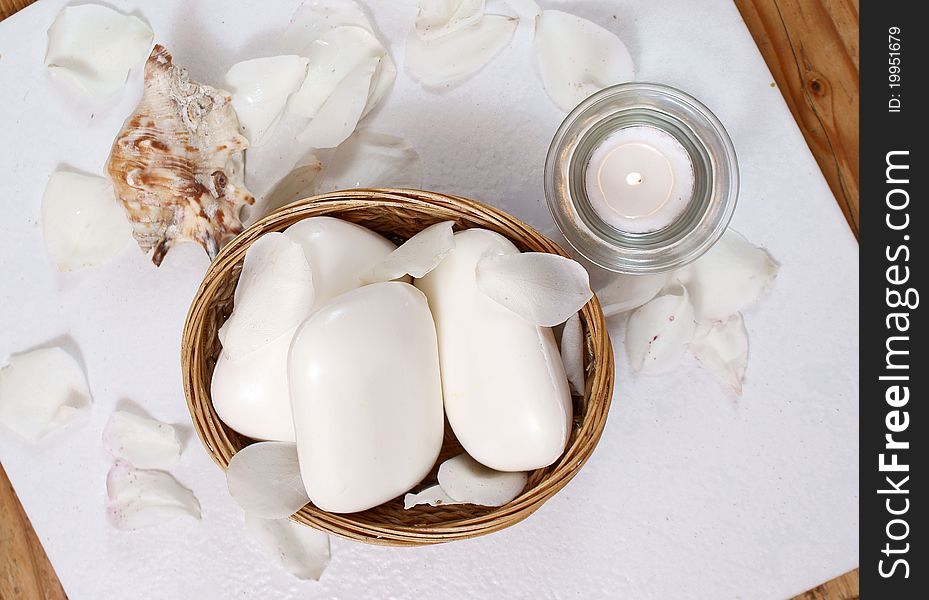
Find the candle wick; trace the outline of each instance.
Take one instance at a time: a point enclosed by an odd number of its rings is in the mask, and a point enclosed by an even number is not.
[[[641,184],[644,180],[643,176],[637,172],[629,172],[626,177],[626,183],[631,186],[636,186]]]

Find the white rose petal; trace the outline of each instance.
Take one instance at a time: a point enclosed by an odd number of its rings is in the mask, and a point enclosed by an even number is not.
[[[245,530],[253,539],[289,573],[302,580],[319,580],[330,560],[330,543],[328,534],[309,527],[293,522],[288,519],[265,519],[246,512],[245,519]]]
[[[437,476],[439,484],[448,496],[460,502],[488,506],[502,506],[516,498],[524,490],[528,477],[527,472],[506,472],[496,471],[479,463],[466,453],[462,453],[445,461],[440,465]]]
[[[625,346],[632,368],[636,371],[651,373],[666,371],[675,366],[683,355],[694,336],[696,327],[693,308],[688,298],[687,290],[679,285],[675,285],[668,291],[650,301],[631,314],[627,325]]]
[[[579,315],[575,313],[565,323],[561,339],[560,351],[566,374],[572,390],[576,395],[583,396],[585,392],[584,347],[584,336]]]
[[[410,238],[380,262],[376,264],[360,278],[363,284],[394,280],[410,275],[416,278],[421,278],[434,269],[455,247],[455,243],[452,229],[455,222],[447,221],[429,226]]]
[[[132,240],[132,227],[109,181],[101,177],[58,171],[49,178],[42,200],[42,225],[45,244],[48,252],[60,271],[69,271],[102,264],[119,254]]]
[[[406,69],[413,79],[428,87],[435,87],[459,83],[479,71],[510,43],[518,22],[515,18],[498,15],[486,15],[475,24],[431,40],[424,40],[414,31],[406,40]]]
[[[310,501],[303,483],[298,462],[296,444],[285,442],[259,442],[250,445],[237,452],[233,457],[226,472],[228,489],[234,500],[248,513],[264,519],[279,519],[288,517],[299,510]]]
[[[701,364],[706,369],[740,396],[742,392],[742,383],[747,365],[749,344],[748,337],[741,314],[737,313],[725,321],[709,322],[700,323],[693,341],[688,349]]]
[[[534,49],[536,65],[546,91],[556,105],[564,111],[569,111],[590,95],[608,86],[633,80],[635,75],[633,61],[627,48],[615,34],[588,20],[556,10],[544,10],[537,19],[534,43]]]
[[[0,423],[25,439],[36,441],[52,431],[74,420],[92,402],[83,370],[72,356],[60,348],[54,346],[11,356],[8,364],[0,370]]]
[[[740,234],[730,228],[709,251],[690,265],[679,271],[676,276],[688,290],[697,320],[725,320],[737,312],[743,311],[753,305],[776,276],[779,266],[764,249],[753,245]]]
[[[92,100],[99,101],[115,93],[125,84],[130,70],[141,63],[147,57],[152,44],[153,32],[145,23],[136,17],[123,14],[98,4],[83,4],[72,6],[67,6],[60,11],[48,31],[48,44],[44,63],[53,73],[66,79],[88,95]]]
[[[112,525],[118,529],[132,530],[162,525],[166,520],[181,516],[194,518],[199,520],[201,516],[200,504],[192,492],[181,484],[171,475],[165,471],[135,469],[127,461],[118,460],[108,472],[106,483],[108,501],[107,506],[108,517]]]
[[[587,271],[577,262],[558,255],[546,253],[526,252],[512,255],[490,255],[481,259],[476,266],[476,280],[478,288],[486,295],[531,323],[540,326],[551,327],[564,322],[573,314],[579,311],[592,298]]]

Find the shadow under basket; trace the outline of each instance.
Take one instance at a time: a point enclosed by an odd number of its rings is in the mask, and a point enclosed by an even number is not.
[[[522,250],[566,255],[558,245],[517,219],[493,207],[463,198],[416,190],[369,189],[336,192],[298,201],[282,208],[253,224],[224,247],[210,266],[193,301],[184,327],[181,356],[185,394],[196,433],[211,456],[224,470],[235,452],[255,441],[228,428],[217,416],[210,395],[210,381],[221,347],[216,333],[232,311],[234,292],[247,248],[264,233],[278,232],[303,219],[316,216],[330,216],[363,225],[399,244],[432,223],[453,220],[456,230],[478,227],[494,230],[510,239]],[[548,467],[531,472],[525,489],[517,498],[502,507],[485,507],[473,505],[419,506],[405,510],[402,496],[367,511],[349,514],[332,514],[308,504],[291,517],[294,521],[349,539],[381,545],[412,546],[441,543],[478,536],[503,529],[526,518],[569,482],[590,456],[603,432],[612,395],[614,367],[611,345],[599,303],[595,296],[580,312],[585,344],[586,389],[583,398],[575,396],[573,430],[566,450],[559,460]],[[462,451],[447,422],[442,452],[430,476],[433,480],[439,463]]]

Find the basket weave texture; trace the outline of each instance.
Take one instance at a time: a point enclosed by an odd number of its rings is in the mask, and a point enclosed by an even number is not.
[[[425,191],[373,189],[336,192],[295,202],[256,222],[226,245],[209,268],[191,306],[184,329],[181,356],[185,392],[194,427],[207,451],[224,470],[234,453],[254,441],[228,428],[217,416],[210,397],[210,381],[221,347],[216,333],[233,308],[233,296],[245,253],[251,244],[265,233],[281,231],[304,218],[326,215],[357,223],[400,243],[427,226],[441,221],[454,220],[456,230],[479,226],[508,236],[521,250],[565,254],[559,246],[529,226],[496,208],[468,199]],[[339,536],[369,543],[397,546],[415,546],[465,539],[497,531],[523,520],[568,483],[590,456],[604,429],[613,391],[613,354],[600,306],[595,296],[580,312],[585,344],[586,391],[583,398],[574,397],[574,425],[569,445],[560,459],[548,467],[531,472],[524,493],[503,507],[484,507],[472,505],[418,506],[406,511],[401,497],[364,512],[349,514],[331,514],[308,504],[291,518],[296,521]],[[446,423],[443,449],[430,477],[434,478],[439,463],[463,450]]]

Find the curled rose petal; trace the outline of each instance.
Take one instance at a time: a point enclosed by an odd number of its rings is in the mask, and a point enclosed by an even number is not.
[[[689,350],[700,363],[706,369],[740,396],[742,392],[742,383],[747,365],[749,342],[741,313],[737,313],[725,321],[705,322],[698,324],[697,332]]]
[[[310,501],[303,484],[298,461],[296,444],[287,442],[258,442],[245,447],[234,455],[226,472],[228,488],[234,500],[248,513],[264,519],[280,519],[288,517],[296,512]]]
[[[48,252],[60,271],[68,271],[99,265],[113,258],[124,249],[132,238],[132,228],[110,182],[101,177],[58,171],[49,178],[42,200],[42,224],[45,243]]]
[[[279,119],[291,94],[300,88],[306,76],[309,59],[294,55],[280,55],[249,60],[237,63],[230,68],[225,77],[227,84],[233,93],[232,103],[243,132],[253,147],[260,144]]]
[[[566,374],[574,395],[584,396],[585,391],[584,348],[584,337],[579,316],[576,312],[565,323],[562,334],[560,350]]]
[[[347,139],[354,131],[368,104],[368,97],[371,89],[373,76],[380,62],[380,58],[372,58],[347,74],[328,97],[304,130],[298,136],[298,140],[315,148],[334,148]]]
[[[462,453],[443,462],[439,468],[437,478],[442,490],[450,497],[462,503],[478,504],[484,506],[502,506],[516,498],[524,490],[528,477],[527,472],[506,472],[496,471],[479,463],[466,453]]]
[[[392,87],[397,75],[397,70],[395,62],[389,54],[385,52],[378,60],[375,70],[372,76],[367,102],[361,116],[362,119],[376,107]]]
[[[421,278],[434,269],[455,247],[455,243],[452,230],[454,221],[445,221],[427,227],[410,238],[380,262],[376,264],[360,278],[363,283],[373,283],[383,281],[389,281],[410,275],[416,278]]]
[[[439,506],[461,504],[463,504],[453,499],[445,493],[440,485],[434,485],[423,489],[416,493],[407,493],[404,497],[404,509],[410,509],[419,505]]]
[[[724,320],[754,304],[777,274],[779,267],[765,249],[753,245],[740,234],[730,228],[709,251],[690,265],[678,272],[676,276],[688,290],[697,320]]]
[[[225,354],[231,359],[237,359],[269,343],[301,322],[308,316],[314,302],[314,292],[310,268],[301,246],[282,233],[268,233],[256,240],[246,253],[242,270],[234,295],[234,310],[218,332]]]
[[[526,252],[512,255],[488,255],[479,261],[476,268],[476,282],[479,289],[486,295],[531,323],[540,326],[551,327],[564,322],[573,314],[579,311],[592,297],[587,270],[577,262],[558,255],[546,253]]]
[[[107,476],[106,484],[108,501],[107,506],[108,517],[112,525],[118,529],[132,530],[161,525],[167,520],[182,516],[189,516],[199,520],[201,516],[200,504],[192,492],[181,484],[171,475],[165,471],[135,469],[127,461],[118,460],[111,468]]]
[[[324,193],[344,189],[372,187],[391,188],[419,188],[422,184],[422,169],[419,155],[406,139],[390,135],[366,130],[361,130],[356,132],[334,150],[327,158],[325,168],[313,187],[314,193]]]
[[[658,293],[670,281],[670,274],[665,273],[650,275],[638,275],[616,274],[601,289],[597,290],[597,296],[600,303],[605,317],[613,316],[639,307],[655,297]]]
[[[688,298],[687,290],[679,285],[674,285],[666,292],[650,301],[631,314],[627,325],[625,346],[632,368],[636,371],[650,373],[665,371],[676,365],[685,352],[694,335],[696,327],[693,308]]]
[[[0,370],[0,423],[25,439],[36,441],[52,431],[74,420],[92,402],[84,373],[75,359],[61,348],[53,347],[35,350],[11,356],[8,364]]]
[[[475,24],[431,40],[424,40],[415,32],[408,36],[406,44],[406,69],[413,79],[428,87],[435,87],[459,83],[479,71],[510,43],[518,22],[515,18],[498,15],[486,15]]]
[[[287,519],[264,519],[246,512],[245,517],[245,530],[253,539],[289,573],[302,580],[319,580],[330,560],[330,540],[327,534],[314,528],[299,524]]]
[[[454,32],[471,25],[478,23],[484,15],[484,0],[419,0],[419,9],[414,25],[416,34],[424,40],[431,40]]]
[[[147,56],[153,40],[153,31],[137,17],[123,14],[98,4],[82,4],[63,8],[58,14],[48,31],[48,45],[44,63],[54,73],[63,77],[87,94],[92,100],[102,100],[119,90],[125,83],[130,69],[140,64]]]
[[[176,464],[179,459],[182,447],[174,427],[166,423],[118,409],[112,413],[103,431],[103,443],[108,452],[116,458],[127,460],[136,467],[144,469],[166,469]]]
[[[634,68],[632,58],[627,48],[616,35],[588,20],[556,10],[544,10],[537,19],[534,46],[536,65],[547,93],[559,108],[568,111],[592,94],[608,86],[634,79]]]
[[[309,45],[302,53],[310,62],[306,77],[298,91],[288,100],[288,110],[298,115],[309,118],[315,118],[326,102],[345,81],[348,76],[362,67],[373,63],[375,68],[386,51],[374,35],[367,29],[354,26],[341,26],[324,32],[320,38]],[[362,103],[367,104],[370,87],[360,94]],[[373,76],[374,67],[370,71]]]

